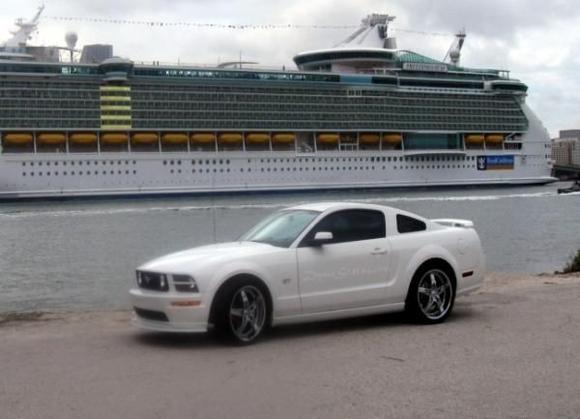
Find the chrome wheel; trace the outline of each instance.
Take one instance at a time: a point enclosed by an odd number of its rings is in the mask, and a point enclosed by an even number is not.
[[[417,300],[418,306],[424,316],[431,321],[436,321],[441,319],[446,316],[452,305],[453,301],[454,291],[450,277],[444,271],[436,269],[432,269],[425,272],[421,277],[418,283],[417,292]]]
[[[234,293],[229,310],[229,316],[230,329],[237,339],[243,342],[249,342],[255,339],[261,332],[265,325],[267,314],[267,307],[265,298],[261,291],[256,287],[252,285],[247,285],[240,288]]]

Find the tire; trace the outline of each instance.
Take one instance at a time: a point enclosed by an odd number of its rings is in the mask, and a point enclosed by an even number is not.
[[[452,274],[447,267],[443,267],[440,265],[428,265],[418,270],[413,277],[406,301],[405,309],[408,314],[414,321],[425,324],[434,324],[444,322],[452,311],[455,299],[455,287]]]
[[[247,345],[253,343],[260,338],[269,326],[270,308],[267,289],[260,281],[251,279],[234,279],[225,285],[216,298],[215,317],[215,328],[220,336],[237,345]]]

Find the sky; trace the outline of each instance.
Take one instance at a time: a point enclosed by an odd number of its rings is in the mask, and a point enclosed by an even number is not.
[[[76,31],[79,37],[78,46],[95,43],[114,44],[115,54],[137,61],[149,61],[214,64],[240,59],[258,62],[264,66],[293,67],[292,57],[298,52],[334,46],[347,37],[368,13],[386,13],[397,16],[393,26],[400,49],[408,49],[442,60],[453,40],[453,33],[465,28],[467,37],[462,56],[462,65],[469,67],[493,68],[511,70],[511,77],[520,79],[529,86],[528,102],[554,138],[561,129],[580,128],[580,10],[577,0],[417,0],[295,0],[288,2],[264,0],[44,0],[45,8],[39,30],[30,44],[65,45],[64,38],[67,31]],[[83,20],[63,21],[62,17],[164,22],[181,22],[229,25],[304,25],[310,27],[298,29],[281,28],[267,29],[257,28],[237,29],[184,26],[158,26],[88,22]],[[31,18],[42,1],[20,0],[19,2],[1,1],[0,7],[0,43],[7,39],[17,17]],[[344,26],[340,28],[317,29],[312,26]],[[406,30],[425,32],[429,34],[412,33]]]

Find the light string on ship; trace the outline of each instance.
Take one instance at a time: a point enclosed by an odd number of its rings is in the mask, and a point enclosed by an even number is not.
[[[195,22],[176,22],[153,20],[145,20],[85,17],[63,16],[45,16],[43,19],[66,22],[104,23],[108,24],[127,25],[138,25],[161,28],[166,27],[197,28],[223,29],[230,30],[278,30],[293,29],[333,30],[358,29],[361,25],[318,25],[294,24],[290,23],[286,24],[239,24],[217,23]],[[429,36],[453,36],[453,33],[444,33],[420,31],[409,29],[394,28],[394,32],[400,32],[417,34]]]

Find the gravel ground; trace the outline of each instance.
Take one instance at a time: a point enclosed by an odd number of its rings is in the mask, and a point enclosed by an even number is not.
[[[491,274],[481,292],[458,300],[450,321],[437,326],[420,326],[407,323],[401,314],[279,328],[256,345],[240,348],[223,346],[207,335],[165,335],[138,331],[129,326],[129,312],[0,315],[0,415],[1,419],[52,418],[142,418],[377,418],[580,418],[580,276],[532,276],[516,274]]]

